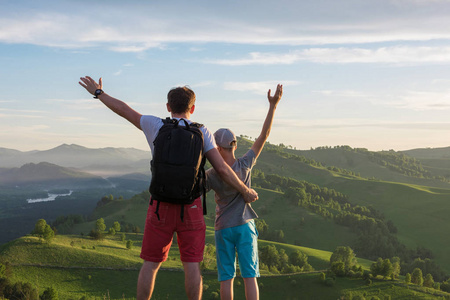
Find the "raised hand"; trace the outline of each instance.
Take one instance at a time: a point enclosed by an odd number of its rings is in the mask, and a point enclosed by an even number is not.
[[[276,91],[274,95],[275,96],[271,96],[271,89],[268,90],[268,92],[267,96],[270,104],[276,106],[281,99],[283,92],[283,87],[280,83],[279,85],[278,83]]]
[[[84,76],[86,77],[81,77],[80,80],[82,80],[78,83],[87,90],[90,94],[94,95],[95,91],[98,89],[102,89],[102,78],[100,78],[98,83],[90,77],[88,76]]]

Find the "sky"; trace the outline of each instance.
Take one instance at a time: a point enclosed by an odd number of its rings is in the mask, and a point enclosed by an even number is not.
[[[146,150],[150,149],[142,132],[110,111],[78,84],[80,76],[102,77],[105,92],[124,101],[140,113],[165,117],[169,116],[165,106],[167,93],[172,87],[188,85],[196,94],[196,108],[191,120],[204,124],[213,131],[226,126],[237,134],[257,138],[268,110],[267,91],[283,83],[284,93],[277,109],[269,142],[304,149],[326,146],[348,145],[355,148],[366,148],[373,151],[449,147],[450,141],[450,0],[331,0],[297,1],[291,0],[167,1],[96,1],[0,0],[0,147],[24,151],[49,149],[64,144],[76,144],[90,148],[129,147]]]

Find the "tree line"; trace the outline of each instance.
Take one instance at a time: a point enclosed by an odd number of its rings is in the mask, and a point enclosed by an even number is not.
[[[401,273],[402,265],[400,257],[387,258],[383,259],[379,257],[376,261],[371,264],[370,271],[363,271],[361,267],[357,263],[356,255],[351,247],[345,246],[340,246],[335,249],[330,258],[330,263],[329,268],[326,273],[319,274],[319,280],[328,286],[334,285],[335,277],[341,277],[362,278],[367,285],[371,285],[373,280],[381,277],[384,280],[398,281]],[[412,284],[429,288],[439,291],[450,292],[450,279],[440,282],[436,281],[432,274],[425,271],[416,265],[413,270],[404,273],[404,283],[408,285]],[[347,295],[340,299],[353,299]]]
[[[424,168],[420,160],[402,153],[397,152],[393,150],[374,152],[364,148],[353,148],[347,145],[343,145],[341,146],[337,146],[331,147],[327,146],[323,147],[318,147],[310,150],[316,151],[325,150],[341,150],[349,152],[359,153],[367,156],[370,161],[387,168],[393,171],[404,175],[410,177],[431,179],[435,179],[446,182],[449,182],[449,178],[434,175]]]
[[[286,177],[275,174],[266,174],[260,170],[254,170],[252,179],[255,186],[276,190],[284,192],[285,197],[291,205],[299,206],[333,221],[337,224],[348,227],[356,233],[357,237],[352,246],[360,257],[375,260],[379,257],[388,258],[399,257],[404,264],[403,269],[408,270],[413,269],[413,266],[418,265],[424,266],[424,262],[434,277],[442,280],[446,278],[446,274],[432,261],[433,255],[431,250],[423,248],[409,249],[396,238],[397,229],[391,220],[386,220],[384,216],[381,212],[370,206],[363,206],[355,205],[349,202],[349,197],[335,190],[325,187],[321,187],[315,184]]]

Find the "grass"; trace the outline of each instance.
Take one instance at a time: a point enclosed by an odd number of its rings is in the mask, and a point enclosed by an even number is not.
[[[377,296],[391,295],[391,299],[442,299],[440,296],[449,294],[430,291],[424,288],[412,287],[407,288],[402,284],[398,282],[374,280],[372,285],[368,286],[360,279],[337,278],[333,287],[326,286],[318,280],[318,273],[309,273],[284,276],[278,276],[262,277],[258,279],[261,300],[281,299],[285,300],[294,299],[312,299],[335,300],[346,292],[365,294],[367,299]],[[52,286],[57,290],[61,299],[78,299],[86,295],[92,299],[134,299],[136,292],[136,286],[138,271],[116,270],[100,270],[70,269],[72,270],[40,267],[14,267],[14,278],[27,281],[36,286],[41,291],[47,287]],[[184,272],[178,271],[160,270],[157,277],[153,299],[185,299],[184,282]],[[203,275],[204,290],[203,299],[214,299],[213,292],[217,292],[219,288],[216,274],[209,273]],[[234,285],[235,299],[245,299],[243,278],[237,277]]]
[[[446,272],[450,272],[450,257],[447,252],[450,247],[450,240],[442,237],[442,232],[446,232],[450,227],[450,220],[447,215],[450,215],[450,190],[438,189],[419,189],[414,186],[392,183],[369,181],[361,181],[344,181],[329,186],[350,196],[350,201],[353,203],[366,206],[371,205],[383,213],[388,220],[392,220],[398,229],[398,238],[409,247],[414,248],[420,246],[428,248],[432,250],[436,260]]]
[[[365,206],[372,206],[383,213],[387,219],[392,221],[398,229],[397,237],[410,248],[424,247],[432,250],[436,261],[446,273],[450,273],[450,257],[447,252],[450,247],[450,240],[442,237],[442,233],[450,230],[450,200],[450,185],[442,183],[448,188],[428,186],[429,180],[411,180],[414,182],[397,182],[379,181],[346,177],[335,174],[323,168],[313,167],[290,159],[286,159],[272,153],[263,153],[256,167],[268,174],[279,174],[299,180],[304,180],[325,187],[331,188],[349,196],[350,203]],[[299,243],[303,246],[332,251],[332,244],[327,246],[328,241],[336,241],[351,244],[347,242],[352,238],[350,233],[344,231],[339,231],[323,238],[331,230],[339,230],[330,224],[329,227],[323,220],[320,231],[314,229],[319,227],[309,227],[310,235],[304,235]],[[278,224],[291,217],[294,212],[285,210],[286,219],[281,212],[274,215],[275,219],[267,223],[272,227],[276,226],[280,229]],[[295,233],[300,233],[301,227],[297,225],[294,228]],[[395,180],[400,181],[401,174],[395,174]],[[270,210],[277,210],[277,205],[271,205]],[[284,234],[289,235],[287,229]],[[307,239],[312,236],[312,240]]]

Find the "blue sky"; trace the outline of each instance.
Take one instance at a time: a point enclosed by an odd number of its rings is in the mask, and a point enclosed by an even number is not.
[[[132,147],[147,150],[148,146],[142,133],[103,106],[78,85],[79,77],[89,75],[96,79],[103,77],[104,91],[124,101],[143,114],[166,116],[165,103],[168,90],[174,86],[189,85],[197,94],[196,110],[192,118],[213,130],[227,126],[238,134],[257,137],[268,108],[266,93],[280,83],[284,84],[284,96],[278,108],[269,142],[305,149],[320,146],[348,145],[376,150],[403,150],[415,148],[450,146],[450,33],[450,0],[389,0],[247,1],[12,1],[0,0],[0,146],[24,151],[49,149],[64,143],[73,143],[92,148],[109,147]]]

